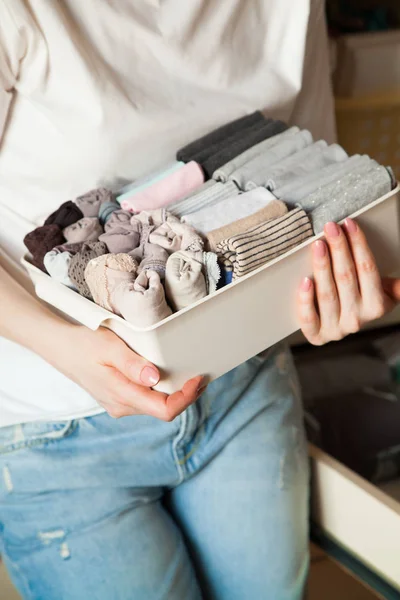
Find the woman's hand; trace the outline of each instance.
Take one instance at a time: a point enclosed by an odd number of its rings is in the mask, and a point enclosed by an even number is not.
[[[202,377],[196,377],[185,384],[182,390],[169,396],[150,389],[160,381],[160,375],[156,367],[135,353],[119,338],[109,330],[102,328],[94,332],[84,327],[64,324],[61,334],[60,344],[55,357],[49,362],[91,394],[110,415],[115,418],[132,415],[143,414],[150,415],[164,421],[171,421],[197,399],[202,391]]]
[[[400,280],[388,279],[382,281],[375,261],[362,231],[353,219],[347,219],[343,228],[334,223],[328,223],[324,230],[327,243],[319,240],[313,244],[313,261],[314,281],[308,278],[303,281],[299,289],[297,301],[298,315],[302,331],[309,342],[315,345],[322,345],[334,340],[339,340],[352,333],[358,332],[362,326],[368,322],[379,318],[391,310],[400,299]]]

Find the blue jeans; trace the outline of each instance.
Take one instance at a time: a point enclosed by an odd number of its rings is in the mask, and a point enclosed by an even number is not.
[[[308,469],[298,386],[290,354],[281,346],[272,352],[256,357],[212,383],[199,401],[171,423],[163,423],[145,415],[114,420],[106,414],[63,423],[34,423],[0,429],[0,550],[15,584],[24,598],[42,600],[200,600],[301,600],[308,569]]]

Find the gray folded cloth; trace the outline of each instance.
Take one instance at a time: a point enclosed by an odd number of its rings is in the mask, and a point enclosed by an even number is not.
[[[266,181],[265,173],[267,168],[293,154],[312,144],[313,139],[311,134],[307,129],[281,140],[278,144],[274,145],[261,154],[257,155],[248,162],[236,169],[229,177],[230,180],[234,181],[241,190],[246,190],[246,186],[250,181],[255,187],[265,185]],[[326,146],[326,142],[321,142]]]
[[[295,178],[307,173],[314,172],[318,172],[324,167],[334,164],[340,163],[348,159],[348,155],[342,147],[337,144],[333,144],[327,147],[323,144],[318,142],[283,160],[280,164],[274,165],[266,170],[267,177],[265,186],[271,191],[275,192],[276,188]],[[255,186],[251,180],[246,186],[246,189],[251,189]]]
[[[109,251],[115,254],[128,253],[139,246],[142,226],[140,222],[133,218],[131,214],[126,211],[120,210],[113,212],[110,218],[105,225],[105,233],[99,237],[99,241],[105,243]]]
[[[378,164],[366,155],[354,155],[347,160],[329,165],[320,170],[314,171],[292,179],[283,185],[278,187],[274,191],[274,195],[278,198],[284,200],[289,206],[293,206],[307,196],[313,193],[318,189],[363,166],[368,168],[374,164],[378,167]]]
[[[203,270],[204,269],[202,253],[196,253],[188,251],[179,251],[171,254],[167,262],[165,284],[165,288],[168,301],[174,310],[178,311],[186,307],[203,298],[207,295],[207,288],[206,281]]]
[[[272,137],[266,139],[248,149],[214,171],[213,175],[213,179],[220,182],[225,183],[228,181],[229,177],[234,171],[250,161],[255,157],[262,154],[270,148],[284,140],[301,131],[298,127],[294,126],[285,131]]]
[[[92,190],[91,190],[85,194],[80,196],[75,199],[75,202],[82,212],[85,217],[98,217],[101,204],[108,202],[113,202],[113,197],[112,192],[105,188],[97,188]]]
[[[239,195],[240,191],[234,182],[221,183],[213,180],[209,180],[198,189],[196,193],[170,206],[169,209],[171,213],[180,218],[184,215],[192,214],[192,213],[204,208],[212,206],[224,199]]]
[[[139,264],[138,273],[144,270],[149,270],[157,272],[162,280],[165,278],[166,265],[169,255],[167,250],[156,244],[153,244],[149,242],[145,242],[139,245],[140,246],[129,253]]]
[[[306,199],[308,206],[317,206],[311,213],[311,219],[315,234],[321,233],[326,223],[332,221],[337,222],[352,214],[372,202],[389,193],[392,189],[392,179],[387,169],[382,166],[377,166],[364,173],[353,174],[345,176],[340,180],[332,184],[325,186]]]
[[[100,235],[103,233],[103,229],[97,217],[95,218],[86,217],[67,227],[63,230],[63,234],[67,242],[71,243],[88,242],[94,242],[98,240]]]

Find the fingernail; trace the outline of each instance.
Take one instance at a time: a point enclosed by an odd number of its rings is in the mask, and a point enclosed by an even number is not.
[[[319,258],[323,258],[326,254],[326,246],[324,242],[320,240],[313,244],[313,249],[316,256],[317,257]]]
[[[160,377],[158,371],[155,369],[151,367],[145,366],[142,370],[140,374],[140,378],[143,384],[152,386],[156,385],[159,381]]]
[[[305,278],[304,278],[301,284],[301,287],[302,291],[307,292],[311,289],[311,279],[307,277]]]
[[[348,232],[351,234],[355,233],[357,231],[358,227],[355,221],[350,218],[347,218],[344,223]]]
[[[324,230],[328,237],[338,237],[340,234],[340,229],[336,223],[332,222],[325,224]]]

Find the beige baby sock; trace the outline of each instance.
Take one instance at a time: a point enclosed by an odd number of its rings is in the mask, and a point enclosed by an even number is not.
[[[170,304],[175,311],[181,310],[207,295],[207,287],[205,277],[202,270],[204,266],[202,252],[179,251],[172,254],[167,261],[166,269],[165,286],[167,298]]]

